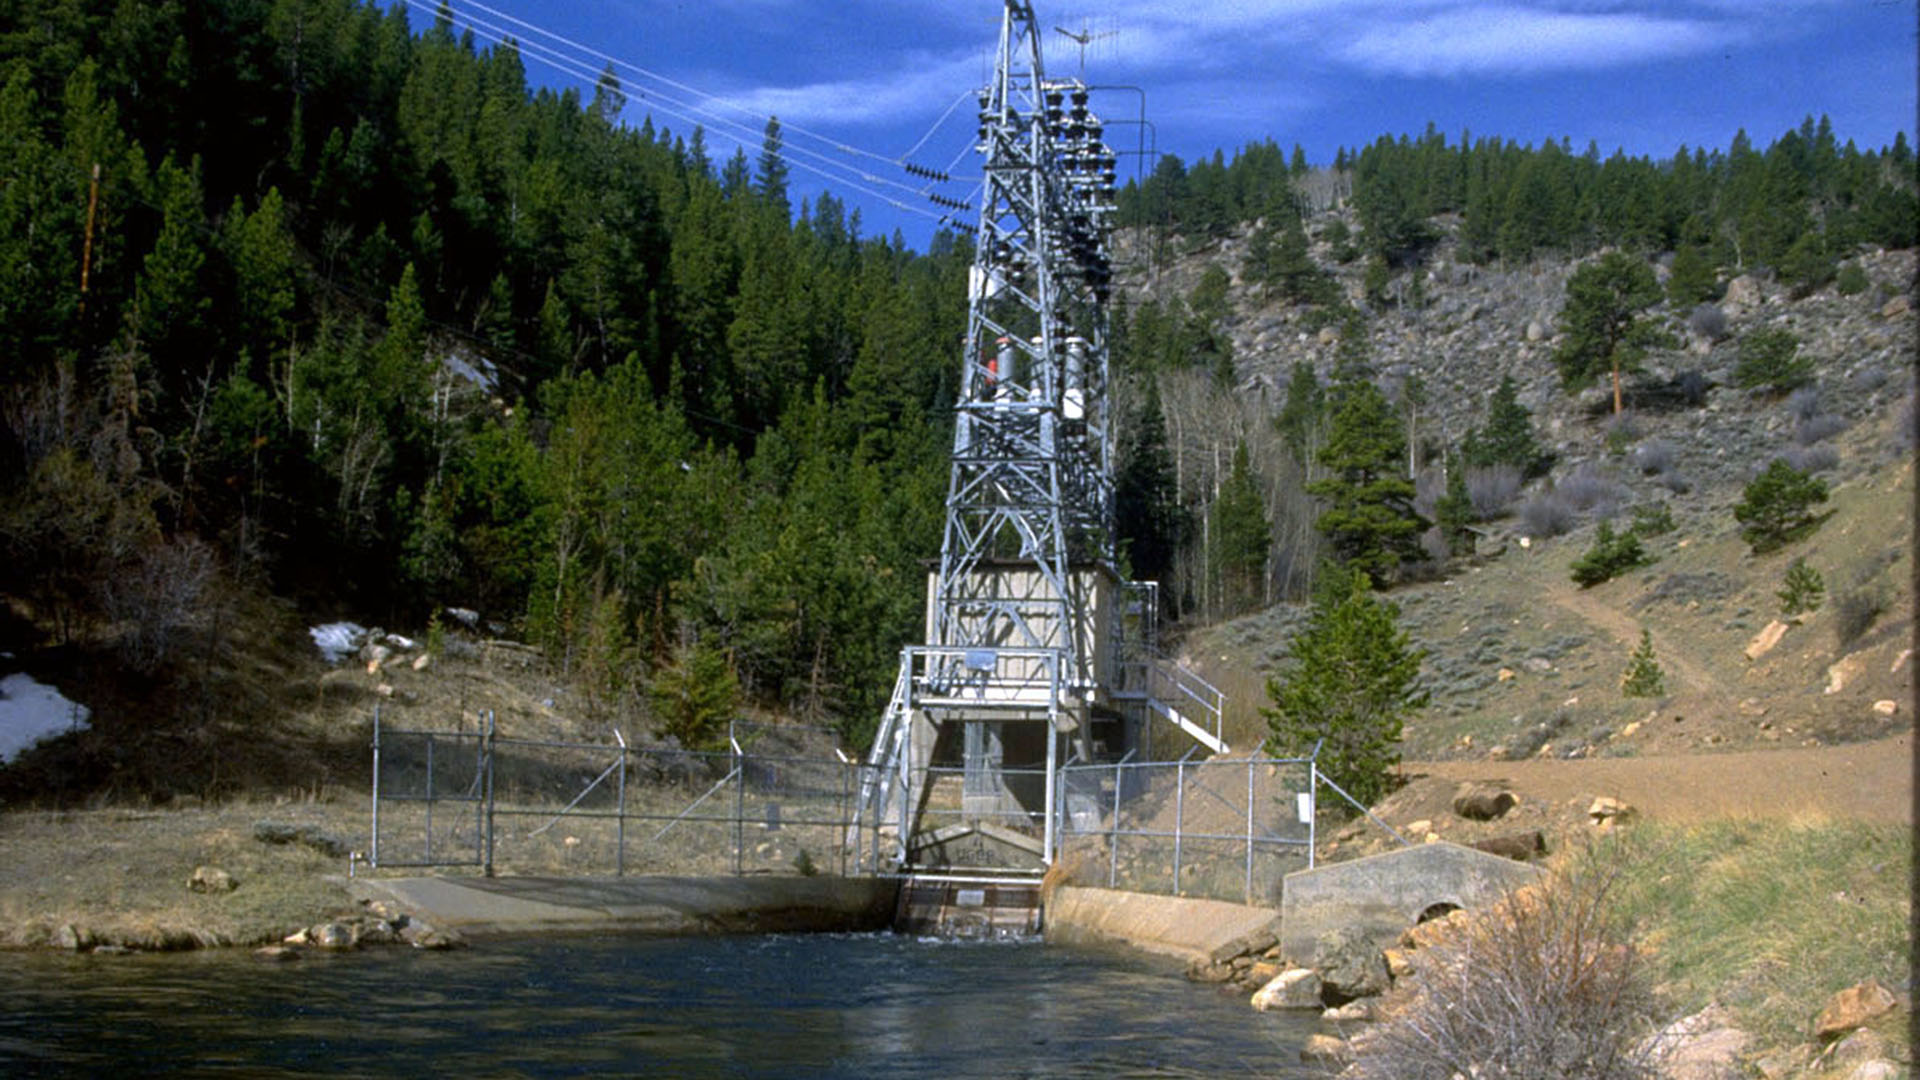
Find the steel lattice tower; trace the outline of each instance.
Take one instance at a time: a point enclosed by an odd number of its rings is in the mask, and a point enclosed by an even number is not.
[[[1088,110],[1088,90],[1078,81],[1048,82],[1043,73],[1040,33],[1030,2],[1006,0],[994,80],[980,95],[979,149],[985,160],[976,253],[970,276],[969,313],[939,572],[931,601],[932,644],[953,647],[1065,648],[1065,679],[1076,690],[1090,690],[1098,679],[1092,657],[1082,654],[1085,638],[1064,631],[1086,621],[1075,609],[1074,567],[1113,563],[1113,432],[1108,413],[1107,305],[1112,274],[1107,249],[1116,156],[1102,141],[1102,124]],[[984,565],[1031,565],[1049,587],[1044,596],[1010,597],[979,588]]]

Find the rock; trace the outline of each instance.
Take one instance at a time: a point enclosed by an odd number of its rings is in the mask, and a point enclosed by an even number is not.
[[[1383,959],[1387,965],[1390,977],[1397,981],[1413,974],[1415,970],[1411,952],[1403,948],[1387,948],[1382,950]]]
[[[283,938],[283,943],[288,945],[303,946],[311,943],[311,936],[308,929],[303,928]]]
[[[1549,659],[1539,656],[1532,656],[1523,661],[1523,668],[1532,673],[1543,674],[1552,671],[1552,663]]]
[[[194,870],[187,884],[190,891],[201,893],[224,893],[233,891],[237,887],[237,883],[231,874],[223,869],[214,866],[202,865]]]
[[[1527,325],[1525,331],[1526,340],[1530,342],[1539,342],[1545,339],[1546,335],[1545,327],[1537,320],[1530,320]]]
[[[132,950],[124,946],[112,944],[104,944],[93,947],[90,951],[92,955],[101,956],[118,956],[131,954]]]
[[[268,945],[253,950],[251,954],[254,959],[264,962],[287,962],[299,960],[301,956],[300,949],[284,945]]]
[[[1472,848],[1523,862],[1544,854],[1546,850],[1542,833],[1536,829],[1524,832],[1502,835],[1472,842]]]
[[[1323,327],[1319,332],[1317,339],[1319,344],[1325,346],[1334,344],[1338,340],[1338,336],[1332,327]]]
[[[414,948],[425,950],[445,950],[465,947],[467,941],[457,931],[435,927],[416,918],[411,920],[399,930],[399,938]]]
[[[1503,667],[1498,670],[1496,677],[1497,681],[1502,683],[1510,681],[1516,677],[1516,673],[1510,668]]]
[[[348,924],[340,922],[327,922],[310,927],[306,934],[310,944],[318,948],[334,950],[347,950],[356,947],[357,943],[353,928]]]
[[[418,672],[424,671],[431,665],[432,659],[431,654],[426,653],[422,653],[412,661],[411,667],[413,671]]]
[[[1408,824],[1406,828],[1409,833],[1416,834],[1422,834],[1433,831],[1433,822],[1429,819],[1420,819]]]
[[[395,943],[399,938],[395,928],[385,921],[377,918],[362,918],[351,924],[355,941],[361,945],[386,945]]]
[[[93,943],[92,933],[68,923],[60,925],[51,936],[50,941],[54,948],[77,952],[88,949]]]
[[[1217,984],[1231,981],[1235,973],[1230,962],[1219,962],[1215,963],[1195,963],[1186,970],[1185,976],[1188,981],[1205,984]]]
[[[1283,964],[1270,960],[1263,960],[1254,963],[1242,972],[1241,978],[1248,984],[1256,987],[1265,985],[1285,970]]]
[[[1828,684],[1823,692],[1828,695],[1838,693],[1864,669],[1864,659],[1857,654],[1842,659],[1829,667],[1827,671]]]
[[[1829,1069],[1846,1068],[1887,1057],[1893,1051],[1885,1039],[1873,1030],[1861,1028],[1839,1039],[1826,1054],[1825,1067]]]
[[[1725,309],[1737,309],[1749,307],[1759,304],[1762,299],[1760,287],[1755,279],[1747,275],[1741,275],[1728,282],[1722,305]]]
[[[1788,1077],[1799,1075],[1805,1066],[1814,1056],[1815,1048],[1809,1044],[1801,1044],[1790,1048],[1773,1050],[1762,1055],[1752,1062],[1754,1068],[1764,1080],[1784,1080]]]
[[[1316,1033],[1307,1037],[1299,1052],[1300,1060],[1306,1063],[1318,1063],[1328,1065],[1344,1065],[1352,1059],[1352,1052],[1346,1040],[1333,1036]]]
[[[1788,624],[1777,619],[1770,622],[1749,644],[1743,652],[1749,660],[1756,660],[1770,651],[1779,643],[1789,628]]]
[[[1881,316],[1886,319],[1893,319],[1904,315],[1911,310],[1911,303],[1905,295],[1897,295],[1886,302],[1880,310]]]
[[[1321,1009],[1322,984],[1318,975],[1310,969],[1296,968],[1281,973],[1253,994],[1251,1001],[1253,1008],[1262,1012],[1280,1009]]]
[[[1452,801],[1452,808],[1455,815],[1474,820],[1494,820],[1504,815],[1518,803],[1517,797],[1510,791],[1500,788],[1469,783],[1458,789]]]
[[[1443,916],[1420,922],[1402,932],[1398,941],[1406,948],[1415,949],[1429,948],[1445,940],[1461,928],[1470,917],[1464,910],[1456,909]]]
[[[1279,937],[1270,926],[1244,934],[1221,945],[1210,951],[1207,958],[1209,963],[1219,963],[1237,956],[1262,953],[1276,945]]]
[[[1899,1080],[1903,1075],[1898,1065],[1891,1061],[1877,1058],[1859,1064],[1854,1070],[1847,1074],[1846,1080]]]
[[[1619,733],[1619,737],[1624,738],[1630,737],[1638,731],[1642,727],[1642,722],[1638,721],[1632,721],[1625,725]]]
[[[1883,699],[1873,702],[1872,709],[1877,715],[1890,717],[1896,715],[1898,711],[1898,702],[1891,699]]]
[[[1602,796],[1593,800],[1586,813],[1593,824],[1603,828],[1625,823],[1637,816],[1637,811],[1631,805],[1612,797]]]
[[[1823,1042],[1831,1040],[1893,1010],[1897,1005],[1897,1000],[1890,990],[1875,980],[1869,980],[1838,992],[1829,999],[1814,1021],[1815,1037]]]
[[[1671,1023],[1648,1038],[1641,1048],[1660,1062],[1660,1075],[1666,1080],[1738,1080],[1747,1074],[1739,1061],[1753,1041],[1751,1035],[1733,1026],[1730,1015],[1715,1003],[1700,1012]]]
[[[1333,1022],[1370,1022],[1376,1020],[1376,1012],[1373,999],[1361,998],[1340,1006],[1326,1009],[1322,1014],[1322,1020]]]
[[[1352,999],[1377,995],[1389,988],[1391,980],[1380,950],[1365,932],[1351,926],[1321,934],[1315,944],[1312,968],[1320,975],[1323,996],[1333,1004],[1341,1004]]]

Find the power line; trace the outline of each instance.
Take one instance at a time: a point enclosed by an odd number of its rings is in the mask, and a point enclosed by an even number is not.
[[[853,166],[832,159],[802,146],[793,146],[788,161],[791,166],[843,185],[906,212],[937,220],[940,216],[866,185],[883,184],[916,195],[923,194],[919,188],[862,171],[849,175],[831,170],[853,170]],[[518,53],[587,83],[596,82],[601,76],[575,57],[542,44],[518,42],[504,27],[469,17],[456,16],[472,31],[489,43],[511,47]],[[703,117],[742,142],[749,142],[754,133],[746,126],[701,107],[649,90],[640,90],[653,109],[700,127]],[[433,11],[438,5],[427,0],[405,0],[409,7]],[[823,163],[817,165],[802,158],[813,158]]]

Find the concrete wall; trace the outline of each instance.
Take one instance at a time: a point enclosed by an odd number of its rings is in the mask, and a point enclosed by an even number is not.
[[[882,929],[891,924],[899,889],[898,881],[862,878],[767,876],[702,878],[650,876],[616,878],[466,877],[400,878],[358,878],[345,883],[355,895],[391,901],[435,925],[471,934],[603,930],[663,935],[813,931],[853,931]]]
[[[1280,940],[1285,957],[1299,964],[1311,962],[1315,940],[1325,932],[1347,926],[1359,927],[1386,946],[1430,907],[1439,903],[1470,909],[1484,906],[1510,890],[1537,879],[1539,868],[1451,843],[1438,842],[1291,873],[1284,877]]]
[[[1049,894],[1043,914],[1043,932],[1047,942],[1071,944],[1120,944],[1188,962],[1206,962],[1245,951],[1262,935],[1270,944],[1279,918],[1273,910],[1202,899],[1182,898],[1079,887],[1061,887]]]

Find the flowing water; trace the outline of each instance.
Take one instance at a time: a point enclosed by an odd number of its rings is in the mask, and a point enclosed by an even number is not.
[[[1018,943],[957,943],[876,934],[657,939],[604,936],[490,940],[455,954],[386,949],[269,965],[232,952],[118,957],[0,955],[0,1076],[165,1075],[481,1077],[623,1075],[671,1077],[1302,1077],[1322,1074],[1298,1065],[1297,1050],[1318,1019],[1252,1011],[1243,995],[1188,983],[1158,963],[1105,952]]]

